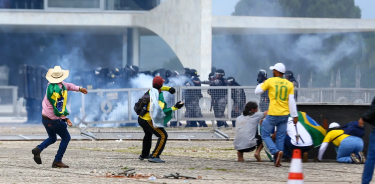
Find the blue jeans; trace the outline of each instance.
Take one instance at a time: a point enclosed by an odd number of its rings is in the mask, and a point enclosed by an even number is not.
[[[266,144],[272,155],[276,154],[279,151],[283,151],[284,149],[284,142],[287,131],[287,125],[288,117],[290,116],[275,116],[267,115],[265,119],[262,124],[262,128],[261,132],[262,138]],[[277,127],[276,136],[276,144],[275,144],[270,136],[274,130],[275,127]]]
[[[45,140],[39,145],[37,146],[40,150],[41,151],[48,147],[50,145],[56,142],[57,138],[56,134],[60,136],[61,138],[61,142],[54,161],[59,162],[61,162],[68,145],[71,138],[69,133],[67,129],[67,124],[62,120],[50,120],[42,119],[42,122],[45,127],[46,130],[49,137]]]
[[[302,155],[304,152],[308,152],[310,150],[311,146],[296,146],[291,143],[291,139],[289,135],[287,135],[285,136],[284,147],[284,152],[283,154],[285,158],[290,158],[292,157],[292,153],[294,149],[300,149],[301,151],[301,157],[302,159]]]
[[[362,177],[362,184],[369,184],[372,179],[374,171],[375,161],[375,130],[374,128],[372,132],[370,135],[370,139],[368,147],[367,159],[364,166],[364,169]]]
[[[354,136],[350,136],[341,141],[341,142],[337,152],[337,162],[344,163],[352,163],[352,160],[350,156],[351,153],[355,153],[357,156],[357,157],[359,156],[358,153],[359,152],[363,150],[363,141],[361,138]]]

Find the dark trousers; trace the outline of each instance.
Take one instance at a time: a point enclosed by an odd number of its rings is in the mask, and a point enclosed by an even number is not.
[[[235,125],[236,121],[232,121],[233,128],[234,126],[235,128]]]
[[[292,157],[292,153],[294,149],[299,149],[301,150],[301,154],[305,153],[303,152],[308,152],[310,150],[311,146],[306,146],[302,147],[296,146],[291,143],[291,139],[289,135],[286,135],[284,143],[284,146],[283,157],[287,158],[291,158]],[[301,157],[302,159],[302,154]],[[301,141],[300,139],[299,141]]]
[[[150,151],[152,144],[152,136],[153,134],[157,136],[158,140],[154,150],[152,153],[152,157],[159,157],[160,155],[163,151],[167,141],[168,135],[164,128],[155,128],[153,125],[152,121],[147,121],[139,117],[138,120],[139,125],[143,128],[145,135],[143,139],[142,153],[141,157],[145,157],[149,156]]]
[[[374,170],[375,164],[375,130],[374,128],[371,134],[370,133],[370,137],[367,154],[367,159],[364,166],[364,170],[362,176],[362,184],[369,184],[371,181],[373,177]]]
[[[50,145],[56,142],[57,138],[56,134],[60,136],[61,138],[61,142],[54,161],[59,162],[61,162],[64,154],[66,150],[71,138],[69,133],[67,129],[67,124],[62,120],[50,120],[42,119],[43,125],[44,125],[46,130],[49,137],[45,140],[39,145],[37,146],[41,151],[48,147]]]
[[[187,121],[187,123],[186,127],[198,127],[197,123],[199,123],[199,127],[207,127],[207,125],[205,121]]]

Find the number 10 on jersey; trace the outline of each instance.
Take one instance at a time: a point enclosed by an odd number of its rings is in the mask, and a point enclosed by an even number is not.
[[[279,87],[279,85],[275,85],[276,91],[275,98],[276,100],[281,99],[279,100],[285,101],[287,97],[287,90],[288,92],[287,86],[282,85],[282,86]]]

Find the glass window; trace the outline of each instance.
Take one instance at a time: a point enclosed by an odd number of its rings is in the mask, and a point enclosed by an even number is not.
[[[100,8],[100,0],[48,0],[48,5],[46,5],[50,8]]]
[[[44,4],[43,1],[44,0],[0,0],[0,9],[43,9]]]
[[[150,10],[160,4],[160,0],[106,0],[105,3],[105,9],[108,10]]]

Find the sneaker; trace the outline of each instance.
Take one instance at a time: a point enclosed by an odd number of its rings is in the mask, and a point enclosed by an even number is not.
[[[274,163],[275,167],[280,167],[281,166],[280,161],[281,163],[281,159],[283,155],[283,152],[282,151],[278,151],[274,156]]]
[[[303,155],[302,159],[303,163],[307,163],[308,161],[308,152],[304,152]]]
[[[363,152],[362,151],[358,153],[362,164],[364,164],[366,162],[366,158]]]
[[[350,156],[352,160],[352,162],[357,164],[361,164],[361,163],[360,159],[358,159],[355,153],[351,153]]]
[[[148,159],[149,157],[150,156],[142,157],[142,155],[141,155],[137,158],[142,161],[145,159]]]
[[[157,163],[165,163],[165,161],[160,159],[161,158],[155,157],[152,157],[148,158],[149,163],[150,162]]]
[[[42,161],[40,155],[41,152],[39,148],[37,147],[36,147],[32,150],[32,154],[34,155],[34,161],[38,164],[42,164]]]

